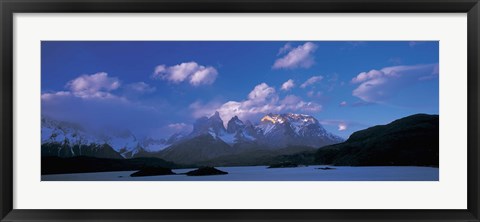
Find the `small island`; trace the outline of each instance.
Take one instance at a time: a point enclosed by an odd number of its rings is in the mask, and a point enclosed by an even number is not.
[[[131,174],[130,176],[133,177],[153,176],[168,175],[172,175],[176,174],[169,168],[161,167],[146,167],[136,172]]]
[[[229,173],[217,169],[213,167],[201,167],[196,170],[190,171],[185,174],[188,176],[201,176],[218,175],[224,175]]]
[[[334,170],[337,168],[325,167],[319,167],[321,168],[316,168],[314,169],[325,170]]]
[[[289,162],[285,162],[283,163],[273,164],[266,168],[293,168],[298,167],[298,164],[293,163]]]

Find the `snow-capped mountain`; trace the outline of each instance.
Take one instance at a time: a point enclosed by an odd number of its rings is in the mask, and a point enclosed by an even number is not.
[[[260,139],[263,144],[273,147],[283,147],[291,145],[300,145],[316,147],[320,147],[336,143],[342,142],[343,139],[326,131],[321,125],[318,120],[311,116],[303,114],[295,114],[289,113],[287,114],[269,114],[264,116],[261,120],[260,124],[257,125],[258,133],[263,136]]]
[[[172,135],[167,139],[155,139],[148,137],[141,140],[140,141],[135,149],[133,149],[128,152],[122,153],[123,157],[130,158],[136,155],[141,152],[148,152],[146,153],[158,152],[175,144],[185,139],[186,135],[183,133],[175,133]]]
[[[190,137],[195,137],[206,133],[210,134],[215,137],[222,135],[226,133],[226,130],[223,124],[223,121],[220,117],[219,113],[215,111],[215,114],[210,117],[204,117],[197,119],[193,126],[193,129],[189,136]]]
[[[176,133],[165,139],[146,138],[138,139],[130,130],[110,129],[94,130],[85,128],[77,124],[59,121],[48,118],[42,116],[42,154],[66,157],[85,155],[110,158],[129,158],[143,156],[156,156],[171,161],[184,162],[180,158],[188,156],[192,158],[199,157],[210,158],[240,152],[243,148],[254,149],[280,149],[292,146],[305,146],[316,148],[341,142],[343,139],[328,132],[322,127],[318,120],[311,116],[302,114],[269,114],[260,119],[259,123],[254,125],[248,120],[244,122],[236,116],[229,120],[226,129],[218,111],[213,116],[200,118],[194,123],[192,132],[188,134]]]
[[[235,144],[235,139],[234,134],[228,133],[224,126],[223,121],[220,117],[220,114],[216,111],[215,114],[210,117],[204,117],[197,119],[193,126],[192,132],[188,136],[188,140],[202,135],[209,135],[216,139],[221,140],[228,144]]]
[[[256,133],[253,125],[249,121],[247,125],[241,121],[237,116],[233,117],[228,123],[226,128],[224,127],[224,123],[220,116],[219,112],[215,112],[215,114],[210,117],[204,117],[197,119],[193,126],[193,131],[188,135],[188,139],[190,139],[202,135],[211,135],[214,139],[218,139],[230,145],[243,142],[256,140]]]
[[[115,150],[112,146],[108,145],[103,137],[92,133],[78,124],[54,120],[46,117],[42,117],[41,122],[41,130],[42,156],[55,156],[62,157],[85,156],[89,156],[105,158],[123,158],[120,154],[119,150]]]
[[[343,139],[328,132],[322,127],[318,120],[311,116],[300,114],[269,114],[264,116],[257,125],[253,125],[251,122],[247,121],[245,123],[236,116],[229,120],[225,129],[222,119],[217,111],[215,114],[209,117],[203,117],[197,120],[193,127],[193,131],[181,141],[155,154],[147,154],[143,153],[142,155],[153,156],[178,163],[199,163],[224,156],[235,155],[246,152],[251,152],[255,150],[281,150],[285,148],[296,149],[305,149],[305,147],[318,148],[327,145],[338,143],[343,141]]]
[[[106,149],[110,149],[115,154],[111,155],[117,157],[119,153],[123,158],[130,158],[141,152],[157,152],[178,142],[187,137],[184,133],[175,133],[167,139],[157,139],[148,137],[140,139],[129,130],[125,129],[109,128],[96,129],[86,128],[80,124],[56,120],[46,117],[42,117],[41,128],[42,147],[49,147],[49,151],[45,150],[44,154],[65,157],[70,157],[74,156],[85,155],[85,152],[79,153],[75,147],[102,147]],[[89,156],[94,156],[99,157],[94,154],[89,154]]]
[[[134,152],[140,147],[140,141],[138,141],[136,136],[130,131],[128,130],[109,129],[107,130],[102,130],[99,134],[99,135],[103,140],[103,142],[109,145],[115,150],[121,154],[125,157],[125,154],[129,153]]]
[[[98,150],[99,153],[109,153],[112,155],[89,153],[88,156],[103,157],[112,157],[119,158],[118,153],[122,157],[131,157],[141,148],[140,143],[135,135],[131,131],[108,128],[100,130],[96,129],[87,129],[77,123],[73,123],[55,120],[47,117],[42,117],[41,123],[42,149],[45,147],[49,147],[49,152],[43,152],[41,153],[46,154],[63,157],[71,157],[73,156],[88,155],[84,152],[80,153],[78,149],[84,150],[87,147],[101,147],[106,150]]]
[[[46,117],[41,117],[41,137],[42,143],[66,143],[74,145],[96,143],[101,143],[102,141],[98,138],[97,138],[86,132],[84,128],[78,124],[54,120]]]
[[[222,141],[230,145],[234,144],[254,141],[265,146],[272,148],[283,148],[287,146],[298,145],[315,147],[319,147],[336,143],[342,142],[343,139],[328,132],[322,127],[318,120],[311,116],[302,114],[269,114],[264,116],[256,126],[249,122],[245,123],[236,116],[229,120],[226,130],[218,112],[216,112],[212,117],[202,117],[195,122],[193,130],[188,137],[190,139],[200,135],[204,135],[209,134],[214,138]]]
[[[257,139],[257,133],[254,126],[249,122],[245,123],[242,121],[236,116],[235,116],[228,122],[227,127],[227,133],[231,134],[234,138],[234,142],[238,143],[254,141]]]

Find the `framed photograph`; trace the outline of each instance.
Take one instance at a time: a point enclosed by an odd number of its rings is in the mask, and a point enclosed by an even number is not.
[[[100,221],[230,221],[372,221],[479,221],[478,85],[479,81],[479,0],[394,1],[256,1],[116,1],[11,1],[1,0],[2,89],[1,178],[1,221],[67,221],[71,220]]]

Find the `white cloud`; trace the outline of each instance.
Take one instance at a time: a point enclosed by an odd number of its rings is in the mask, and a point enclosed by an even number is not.
[[[211,67],[206,67],[208,68],[202,68],[191,75],[190,82],[191,84],[196,86],[204,84],[210,85],[211,84],[214,82],[218,74],[215,68]]]
[[[153,73],[152,78],[160,78],[162,74],[163,73],[167,71],[167,67],[164,65],[159,65],[155,67],[154,74]]]
[[[194,62],[189,62],[187,63],[183,63],[169,67],[166,71],[167,72],[155,73],[156,74],[161,74],[165,75],[163,77],[175,83],[183,82],[185,80],[191,75],[199,69],[198,64]],[[158,70],[158,67],[155,69]]]
[[[277,54],[277,56],[284,54],[290,51],[293,47],[291,44],[292,43],[288,43],[286,44],[281,48],[279,50]]]
[[[216,109],[222,105],[222,103],[214,101],[215,102],[210,102],[205,104],[200,101],[197,101],[190,104],[188,108],[192,110],[192,115],[194,118],[198,118],[206,116],[210,116],[215,112],[215,108]]]
[[[192,85],[196,86],[203,85],[209,85],[214,83],[218,74],[217,70],[211,66],[206,66],[200,65],[195,62],[188,62],[168,67],[165,65],[160,65],[156,67],[152,78],[163,79],[176,84],[187,81]]]
[[[221,117],[226,124],[233,116],[237,116],[241,119],[246,120],[256,116],[272,112],[274,113],[278,113],[290,111],[295,112],[295,111],[302,112],[317,112],[321,111],[322,107],[320,104],[304,101],[299,97],[293,95],[289,95],[282,99],[280,99],[274,88],[269,86],[265,83],[261,83],[255,87],[248,95],[247,99],[242,101],[231,101],[221,104],[216,103],[202,104],[199,102],[192,103],[190,107],[193,111],[192,113],[195,118],[212,115],[215,111],[219,112]]]
[[[318,104],[311,102],[306,102],[301,99],[301,98],[294,95],[288,95],[282,100],[278,103],[280,104],[278,109],[281,110],[300,110],[308,112],[317,112],[321,110],[322,106]]]
[[[126,86],[128,90],[134,91],[140,93],[150,93],[155,91],[156,89],[156,88],[151,86],[144,82],[137,82],[129,84]]]
[[[116,97],[109,93],[109,92],[116,89],[120,87],[120,82],[117,78],[113,77],[108,77],[108,74],[104,72],[94,74],[90,75],[83,75],[76,78],[68,82],[66,86],[74,96],[86,99],[93,98],[111,98]]]
[[[295,86],[294,81],[291,79],[288,80],[282,84],[281,89],[282,90],[287,91],[291,89]]]
[[[372,70],[368,72],[363,72],[354,77],[351,82],[354,84],[359,84],[357,88],[353,90],[352,94],[366,102],[371,103],[378,103],[383,102],[400,92],[407,87],[425,80],[436,78],[438,78],[438,64],[429,64],[425,65],[397,66],[383,68],[379,70]]]
[[[59,92],[48,93],[44,93],[41,95],[41,99],[45,101],[49,101],[54,100],[57,98],[67,97],[71,95],[71,93],[67,91],[57,91]]]
[[[344,123],[339,123],[338,126],[338,131],[343,131],[347,130],[347,125]]]
[[[318,46],[311,42],[308,42],[304,44],[292,49],[292,47],[286,45],[278,51],[284,53],[288,52],[285,56],[276,60],[273,65],[272,69],[291,68],[308,68],[315,64],[313,54]]]
[[[53,101],[57,99],[70,97],[74,97],[84,99],[114,99],[122,101],[124,100],[124,98],[116,96],[110,92],[119,88],[121,84],[118,79],[113,77],[109,77],[107,73],[103,72],[100,72],[95,74],[89,75],[82,75],[68,82],[65,86],[69,91],[46,92],[41,95],[42,100],[47,101]]]
[[[306,87],[314,84],[321,81],[323,78],[323,76],[314,76],[310,78],[302,84],[301,85],[300,87],[302,88],[306,88]]]
[[[341,101],[343,102],[340,102],[339,106],[344,107],[348,105],[349,104],[345,101]]]
[[[42,101],[53,102],[61,99],[72,98],[78,98],[84,100],[105,100],[123,103],[131,103],[128,99],[122,95],[114,94],[114,91],[121,87],[121,83],[119,79],[115,77],[109,77],[107,73],[103,72],[99,72],[91,75],[82,75],[67,82],[65,86],[67,90],[42,93],[41,97]],[[124,89],[137,92],[152,92],[156,89],[143,82],[136,82],[123,86]]]
[[[363,82],[367,80],[374,79],[381,77],[384,75],[385,75],[382,71],[376,70],[372,70],[368,72],[363,72],[359,74],[355,77],[353,78],[351,82],[355,84]]]
[[[276,92],[274,88],[269,86],[265,83],[260,83],[262,84],[257,85],[249,94],[248,96],[249,100],[257,102],[263,102],[268,98],[275,95]]]

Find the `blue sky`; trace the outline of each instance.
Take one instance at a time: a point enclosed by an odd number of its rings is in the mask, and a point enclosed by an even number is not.
[[[100,125],[105,125],[130,129],[139,135],[160,138],[168,137],[171,133],[190,130],[195,119],[219,111],[225,123],[236,114],[240,119],[255,122],[265,113],[302,113],[312,115],[318,119],[327,130],[345,138],[355,131],[375,125],[388,123],[399,118],[418,113],[439,114],[439,81],[438,77],[439,47],[438,42],[380,41],[352,42],[340,41],[290,41],[168,41],[146,42],[43,41],[42,46],[42,114],[62,120]]]

